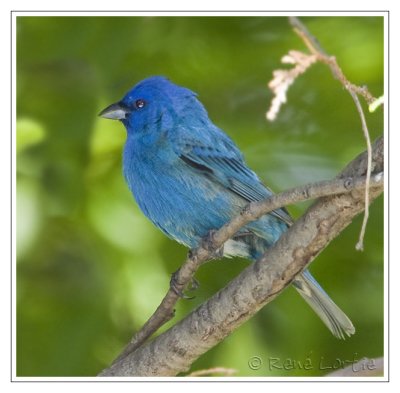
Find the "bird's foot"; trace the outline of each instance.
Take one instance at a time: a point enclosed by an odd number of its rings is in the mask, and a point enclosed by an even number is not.
[[[170,283],[170,287],[174,292],[176,295],[183,299],[190,300],[195,298],[195,296],[189,296],[184,293],[183,290],[184,289],[182,283],[179,282],[178,278],[179,270],[178,270],[172,274],[171,277]],[[196,290],[199,288],[200,284],[198,280],[194,278],[192,278],[189,284],[187,291],[191,292]]]

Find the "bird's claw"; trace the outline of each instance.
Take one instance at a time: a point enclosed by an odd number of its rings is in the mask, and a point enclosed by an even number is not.
[[[193,277],[191,280],[190,284],[188,285],[190,285],[188,289],[188,291],[193,291],[197,290],[200,286],[200,285],[199,281],[195,278]]]
[[[176,295],[183,299],[190,300],[195,298],[195,296],[189,296],[184,293],[182,288],[182,284],[178,281],[178,277],[179,270],[171,274],[170,287]],[[199,288],[200,285],[198,280],[194,278],[192,278],[189,285],[188,291],[193,291]]]

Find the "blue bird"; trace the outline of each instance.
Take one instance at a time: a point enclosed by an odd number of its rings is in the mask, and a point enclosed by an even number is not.
[[[207,112],[195,93],[188,89],[176,85],[164,77],[156,76],[142,81],[135,86],[118,102],[109,106],[100,113],[102,117],[121,121],[128,132],[123,154],[123,173],[130,190],[144,214],[169,237],[191,248],[195,248],[210,230],[218,229],[241,211],[249,202],[262,200],[270,196],[272,192],[246,164],[240,151],[231,139],[209,119]],[[266,249],[276,242],[293,222],[286,209],[278,209],[247,225],[233,238],[224,244],[224,256],[239,256],[254,260],[261,256]],[[353,334],[356,330],[350,320],[330,298],[307,270],[295,278],[293,285],[335,336],[342,339]]]

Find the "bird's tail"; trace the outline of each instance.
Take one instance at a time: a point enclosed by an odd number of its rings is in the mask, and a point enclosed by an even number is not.
[[[293,284],[296,289],[317,314],[333,334],[335,336],[340,339],[345,339],[345,335],[350,336],[355,333],[355,329],[351,321],[341,309],[332,301],[328,295],[316,281],[308,270],[307,270],[295,278]]]

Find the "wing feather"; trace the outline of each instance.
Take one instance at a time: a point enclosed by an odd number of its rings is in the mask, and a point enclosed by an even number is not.
[[[229,190],[248,202],[260,201],[267,198],[273,194],[271,190],[261,183],[257,175],[247,167],[240,152],[236,146],[231,141],[231,146],[222,145],[222,148],[204,144],[204,142],[196,141],[197,142],[180,140],[179,156],[184,162],[215,181],[221,184]],[[269,213],[290,225],[293,221],[286,209],[282,208]]]

